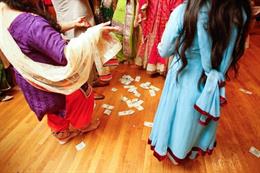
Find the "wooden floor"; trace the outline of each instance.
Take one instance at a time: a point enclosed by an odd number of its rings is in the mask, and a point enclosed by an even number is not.
[[[147,141],[151,129],[143,126],[144,121],[153,121],[154,116],[159,99],[159,93],[156,97],[151,98],[148,92],[141,89],[137,89],[143,93],[141,97],[144,101],[145,111],[137,112],[132,116],[122,117],[117,116],[118,111],[126,110],[127,106],[119,100],[121,95],[130,97],[132,95],[127,93],[118,80],[124,74],[129,74],[133,76],[140,75],[142,76],[141,82],[151,81],[154,86],[162,88],[164,80],[163,78],[149,78],[144,71],[135,70],[126,65],[122,65],[113,71],[114,75],[110,86],[98,90],[106,95],[105,101],[98,101],[95,111],[95,115],[101,117],[102,122],[99,129],[93,132],[77,137],[65,145],[59,145],[55,138],[51,136],[50,131],[46,123],[46,119],[39,123],[36,118],[27,105],[20,91],[16,89],[14,93],[15,98],[11,101],[0,104],[0,173],[16,172],[57,172],[62,173],[66,172],[99,173],[127,173],[142,172],[149,173],[156,172],[160,173],[169,172],[182,173],[186,172],[203,173],[256,173],[260,171],[260,160],[248,152],[250,147],[254,146],[260,150],[260,49],[260,35],[251,35],[250,47],[247,51],[245,56],[241,61],[240,74],[238,79],[234,79],[227,84],[227,89],[228,105],[224,106],[222,110],[222,115],[219,126],[217,135],[218,145],[211,156],[202,156],[194,161],[189,161],[182,165],[174,166],[167,159],[161,162],[157,161],[153,156]],[[112,104],[116,107],[111,116],[103,116],[103,108],[99,107],[104,103]],[[83,140],[86,144],[86,148],[78,152],[74,147]],[[252,91],[253,95],[247,95],[238,90],[242,88]],[[116,93],[110,91],[113,86],[119,89]]]

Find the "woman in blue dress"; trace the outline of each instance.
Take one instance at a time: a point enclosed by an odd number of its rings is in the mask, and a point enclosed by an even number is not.
[[[211,154],[212,151],[216,144],[216,131],[220,114],[220,106],[226,102],[225,95],[225,77],[229,68],[234,67],[235,72],[237,72],[237,62],[244,53],[244,46],[249,27],[249,22],[251,15],[250,0],[188,0],[176,8],[171,15],[163,35],[161,42],[158,46],[158,52],[163,57],[169,57],[174,54],[174,59],[170,66],[169,70],[154,122],[153,128],[149,138],[149,142],[154,151],[154,155],[160,160],[168,156],[173,163],[178,163],[187,158],[194,159],[198,153],[204,154],[206,153]]]

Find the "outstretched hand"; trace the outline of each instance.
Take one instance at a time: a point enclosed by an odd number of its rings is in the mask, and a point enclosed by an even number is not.
[[[103,38],[108,39],[109,39],[112,37],[108,34],[111,32],[119,32],[123,30],[119,27],[109,26],[111,24],[110,20],[109,22],[107,22],[99,24],[99,25],[102,29],[102,34]]]
[[[88,22],[86,16],[82,16],[84,17],[80,17],[75,20],[74,26],[77,27],[83,27],[87,28],[91,27],[90,23]]]

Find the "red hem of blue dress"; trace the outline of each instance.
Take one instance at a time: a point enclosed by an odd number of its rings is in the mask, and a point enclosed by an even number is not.
[[[205,122],[200,120],[199,119],[199,123],[203,126],[204,126],[208,125],[211,120],[216,121],[220,120],[219,119],[219,117],[216,117],[207,112],[203,110],[197,105],[195,103],[194,108],[194,109],[200,113],[201,114],[207,117]],[[220,102],[222,107],[224,104],[227,104],[227,101],[224,97],[220,96]]]
[[[198,151],[198,155],[196,156],[202,155],[200,156],[204,156],[206,154],[211,155],[213,153],[213,149],[209,149],[206,151],[205,151],[199,147],[193,147],[190,151],[186,156],[186,157],[182,159],[177,157],[172,151],[168,146],[167,151],[174,159],[177,163],[182,163],[188,159],[189,159],[190,154],[191,156],[192,151]],[[152,141],[149,139],[148,138],[148,143],[151,147],[152,152],[153,150],[153,155],[160,161],[161,161],[167,157],[167,155],[161,155],[155,151],[155,146],[153,146],[151,145]],[[214,149],[216,146],[216,141],[214,144]]]
[[[225,87],[226,86],[226,82],[224,81],[220,81],[222,82],[218,82],[220,83],[218,84],[220,88]]]
[[[218,121],[219,119],[219,117],[216,117],[203,110],[197,105],[195,104],[194,106],[195,110],[196,110],[201,114],[211,119],[211,120]]]

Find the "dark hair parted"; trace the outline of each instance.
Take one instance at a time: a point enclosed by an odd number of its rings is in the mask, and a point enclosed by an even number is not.
[[[61,27],[60,26],[55,19],[54,19],[44,10],[42,6],[42,5],[40,0],[38,3],[36,3],[32,0],[0,0],[0,2],[4,2],[5,3],[12,9],[21,11],[35,14],[40,16],[47,20],[52,27],[57,31],[59,32],[61,31]]]
[[[248,33],[251,16],[251,9],[250,0],[214,0],[210,1],[211,7],[208,14],[209,18],[208,22],[205,27],[210,36],[212,40],[211,60],[212,68],[218,71],[220,66],[224,52],[228,46],[230,38],[232,26],[236,26],[238,30],[238,34],[232,56],[232,62],[230,67],[233,67],[236,75],[238,71],[238,67],[237,63],[243,54],[244,53],[245,45],[246,38]],[[191,47],[197,30],[197,24],[198,14],[201,8],[209,0],[188,0],[186,10],[184,16],[184,23],[182,32],[178,38],[176,42],[176,47],[175,51],[179,56],[179,57],[182,62],[182,66],[178,71],[178,75],[187,65],[187,59],[185,53],[187,49]],[[243,13],[243,9],[246,14],[247,18],[244,25]]]

